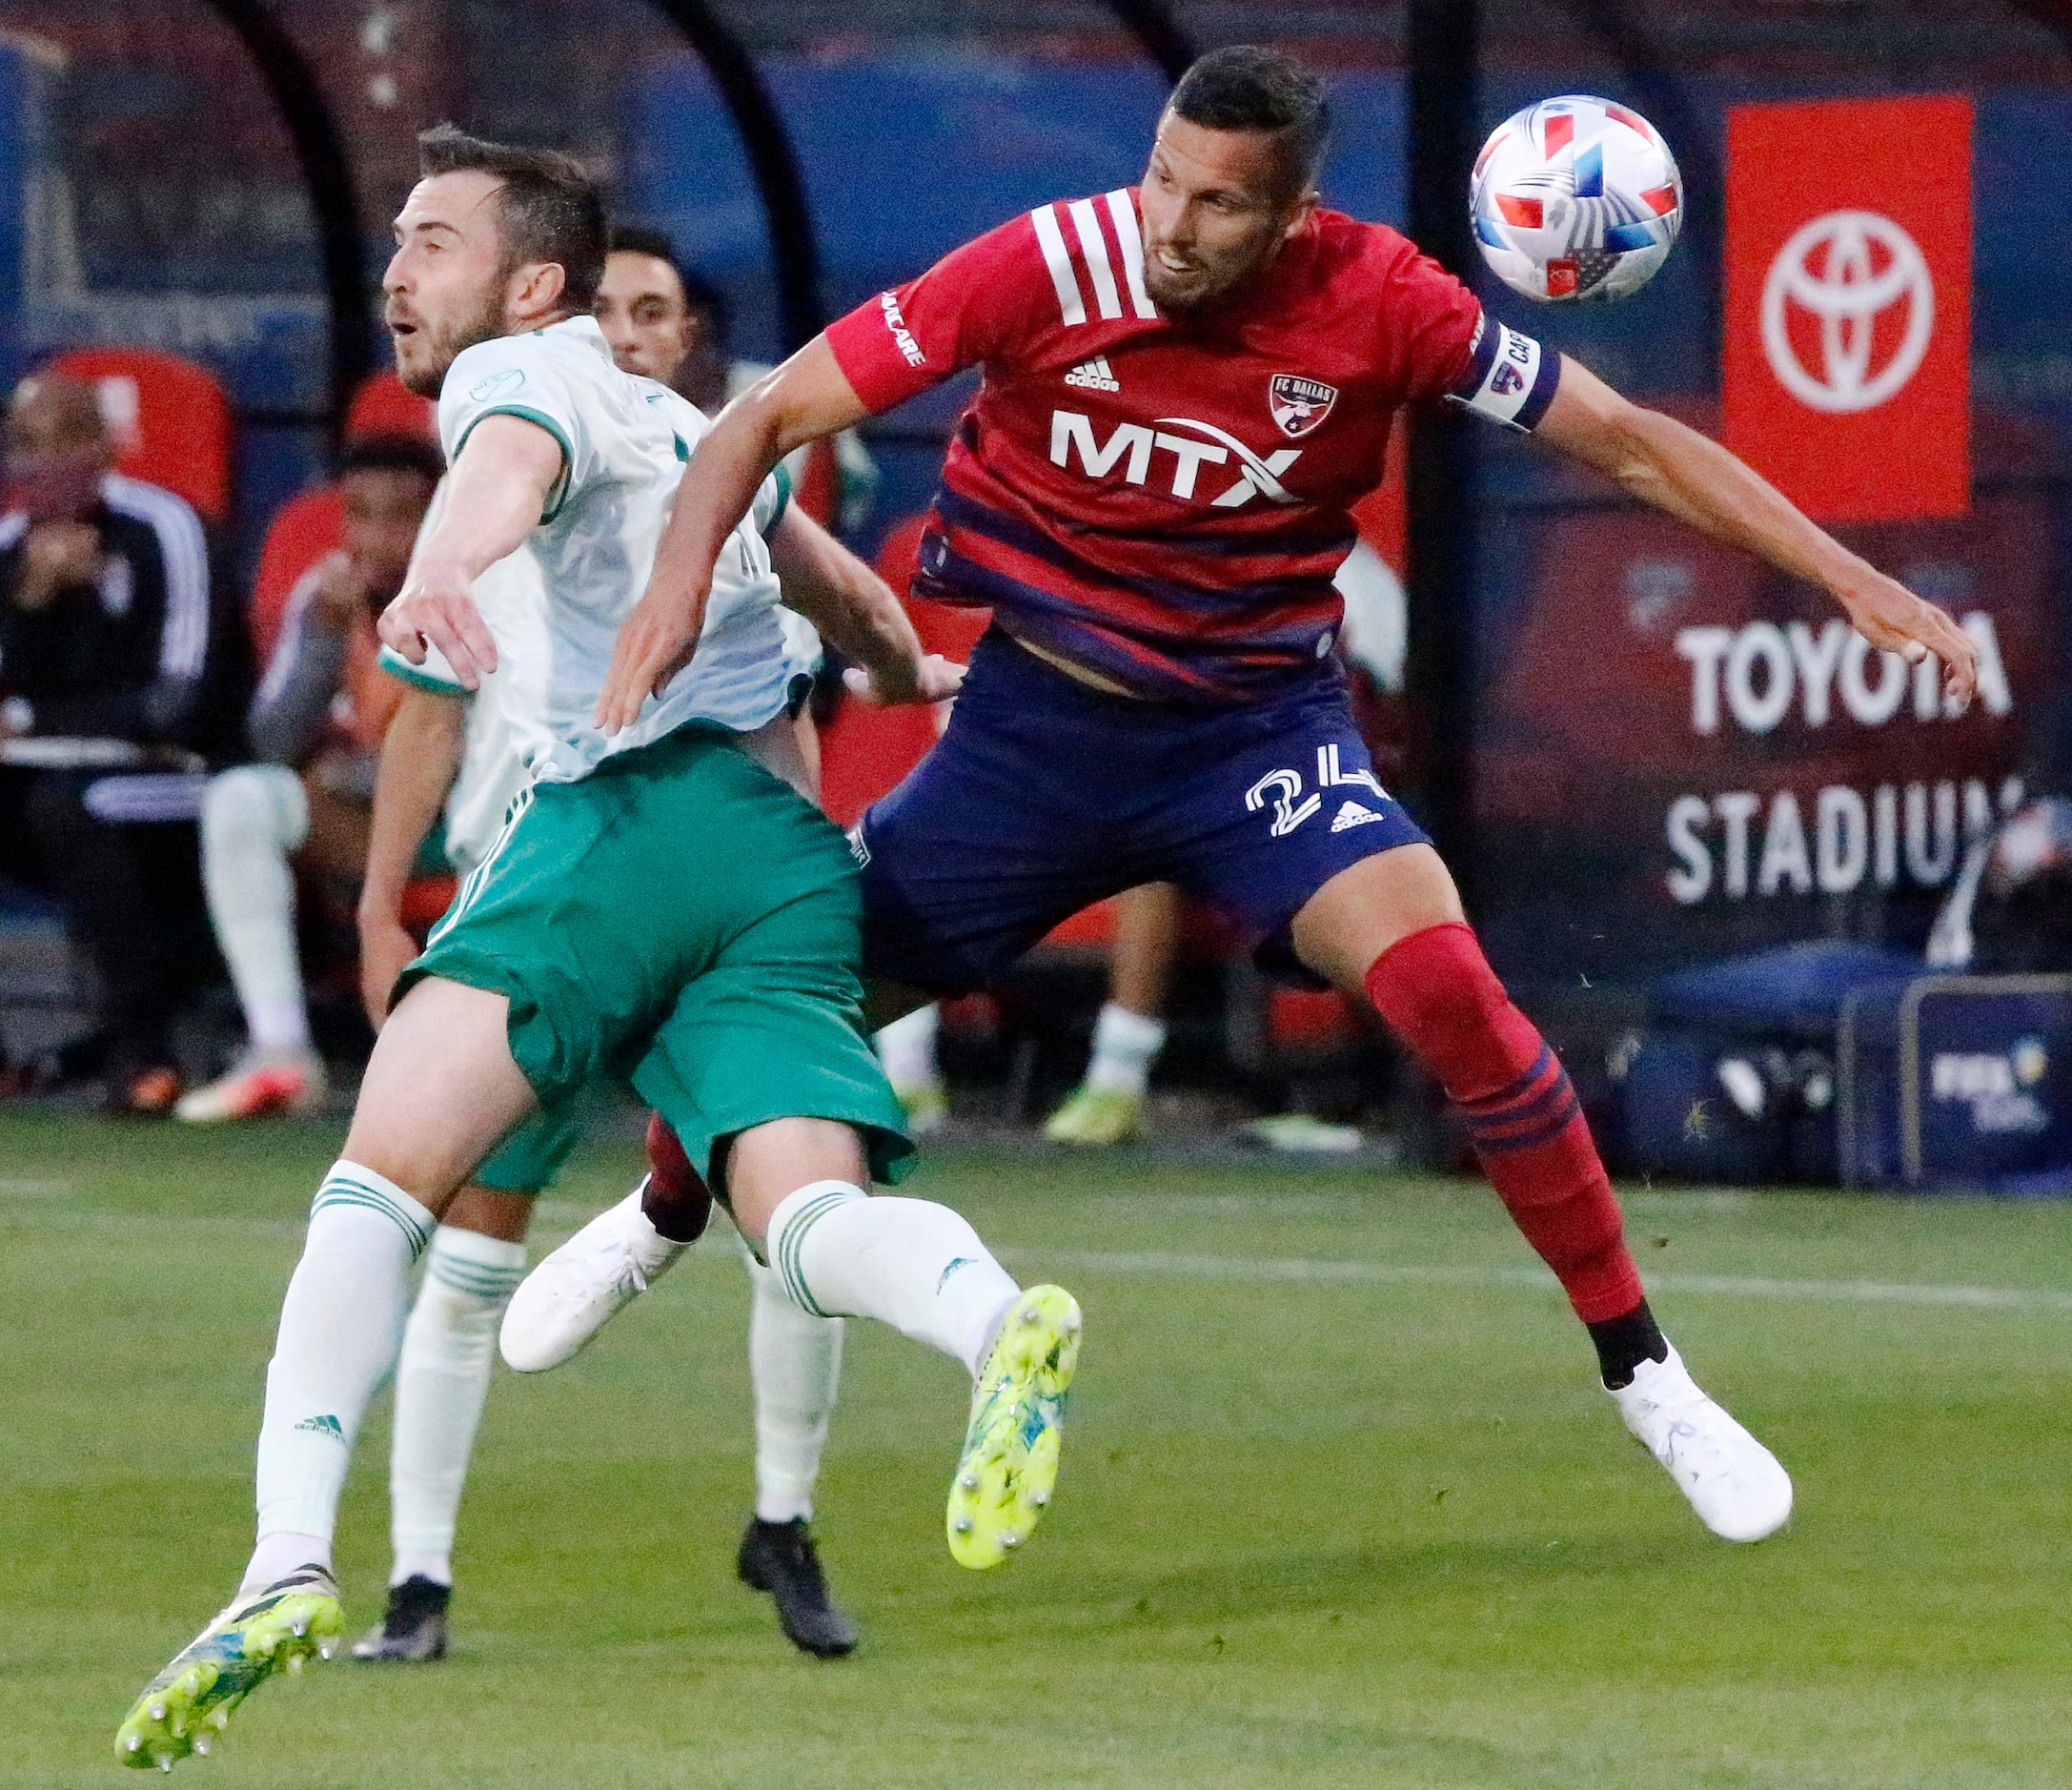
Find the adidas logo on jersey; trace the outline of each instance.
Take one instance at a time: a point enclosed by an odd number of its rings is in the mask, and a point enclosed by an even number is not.
[[[295,1431],[312,1433],[340,1441],[344,1440],[341,1423],[335,1415],[327,1414],[322,1415],[307,1417],[294,1426]]]
[[[1349,798],[1342,804],[1331,824],[1331,831],[1334,834],[1362,824],[1380,822],[1384,817],[1357,801]]]
[[[1064,376],[1066,385],[1112,393],[1120,392],[1119,381],[1115,378],[1105,356],[1096,356],[1076,366]]]

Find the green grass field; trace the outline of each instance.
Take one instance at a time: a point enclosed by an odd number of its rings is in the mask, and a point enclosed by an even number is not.
[[[941,1501],[964,1417],[960,1372],[892,1334],[854,1325],[818,1522],[833,1581],[866,1636],[847,1663],[798,1657],[730,1567],[750,1488],[744,1277],[730,1248],[706,1248],[565,1372],[495,1387],[462,1525],[455,1656],[429,1669],[334,1665],[254,1697],[219,1759],[180,1768],[202,1785],[443,1786],[1184,1786],[1593,1787],[2061,1786],[2072,1781],[2067,1485],[2072,1478],[2072,1209],[1638,1191],[1630,1219],[1663,1317],[1703,1380],[1776,1447],[1798,1478],[1798,1514],[1773,1542],[1738,1551],[1709,1537],[1595,1391],[1586,1343],[1484,1189],[1403,1175],[945,1156],[918,1186],[963,1208],[1021,1274],[1070,1284],[1089,1317],[1059,1500],[1039,1541],[999,1575],[962,1574],[943,1549]],[[274,1315],[335,1128],[288,1127],[201,1136],[42,1114],[0,1116],[0,1673],[9,1687],[0,1786],[112,1783],[112,1731],[136,1687],[229,1593],[249,1543],[251,1451]],[[386,1560],[386,1417],[369,1426],[341,1520],[340,1562],[355,1629],[376,1618]],[[629,1183],[630,1149],[582,1157],[540,1223],[555,1237]]]

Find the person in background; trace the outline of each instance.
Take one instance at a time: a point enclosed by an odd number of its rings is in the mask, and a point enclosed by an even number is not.
[[[727,308],[723,295],[679,261],[669,238],[652,229],[622,227],[615,231],[595,313],[621,368],[660,379],[711,416],[771,369],[762,363],[730,358]],[[934,1134],[949,1117],[948,1093],[937,1063],[939,1009],[931,1003],[895,1020],[878,1032],[874,1045],[915,1136]],[[846,430],[831,438],[835,477],[830,527],[854,531],[868,516],[879,482],[878,471],[857,430]],[[809,623],[789,609],[781,612],[790,651],[819,667],[821,643]],[[785,458],[782,465],[798,492],[810,494],[816,487],[813,443]],[[811,710],[798,717],[801,750],[817,776],[821,742]]]
[[[295,930],[295,872],[355,890],[365,868],[376,761],[401,689],[376,670],[376,620],[401,586],[416,533],[443,468],[438,449],[416,437],[367,437],[346,446],[339,468],[345,544],[315,564],[295,585],[247,722],[253,760],[210,780],[201,813],[203,877],[212,925],[235,986],[248,1034],[247,1048],[223,1076],[181,1099],[175,1112],[183,1122],[211,1123],[309,1108],[323,1097],[327,1076],[312,1041]]]
[[[671,376],[652,373],[710,416],[773,369],[767,364],[732,356],[729,304],[721,291],[681,262],[669,238],[658,231],[631,226],[614,230],[605,283],[600,287],[595,315],[623,366],[628,353],[647,366],[674,366]],[[828,514],[814,513],[839,534],[855,531],[868,518],[879,484],[879,472],[859,434],[849,429],[833,439],[834,493]],[[790,456],[784,463],[797,492],[813,490],[811,447]]]
[[[1108,993],[1094,1026],[1091,1053],[1083,1082],[1046,1120],[1043,1134],[1051,1142],[1088,1146],[1121,1144],[1137,1131],[1147,1100],[1150,1068],[1167,1041],[1168,1027],[1162,1014],[1179,943],[1182,915],[1179,890],[1168,882],[1136,886],[1117,897],[1114,944],[1110,958]]]
[[[193,820],[193,748],[209,744],[212,700],[220,682],[208,543],[195,511],[170,491],[115,474],[113,446],[91,383],[54,374],[23,380],[6,416],[7,498],[0,519],[0,868],[57,896],[102,985],[97,1025],[107,1050],[108,1101],[114,1109],[155,1117],[171,1109],[181,1088],[170,1028],[180,988],[181,911],[167,878],[192,874],[173,825]]]

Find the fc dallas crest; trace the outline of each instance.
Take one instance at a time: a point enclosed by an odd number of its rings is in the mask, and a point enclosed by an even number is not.
[[[1337,388],[1305,376],[1279,373],[1271,377],[1270,388],[1270,408],[1274,420],[1288,437],[1297,437],[1307,434],[1323,421],[1334,404],[1338,395]]]

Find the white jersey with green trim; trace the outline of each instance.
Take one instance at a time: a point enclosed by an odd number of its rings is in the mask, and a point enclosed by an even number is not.
[[[594,318],[583,315],[528,334],[480,342],[456,357],[443,384],[437,417],[449,465],[457,458],[474,428],[490,416],[512,415],[542,427],[560,446],[563,466],[540,522],[511,559],[529,560],[538,577],[489,579],[477,587],[477,603],[498,648],[499,669],[489,683],[518,752],[536,781],[563,782],[582,778],[611,755],[647,745],[696,720],[744,733],[764,724],[785,707],[790,671],[777,610],[781,595],[763,537],[788,500],[788,482],[772,475],[719,559],[700,642],[691,661],[621,733],[608,737],[590,724],[622,623],[641,596],[689,453],[711,425],[692,404],[658,382],[620,372]],[[432,680],[451,682],[451,674],[434,652],[427,662]]]
[[[534,780],[499,693],[509,671],[505,661],[483,685],[484,701],[470,702],[461,763],[444,807],[444,848],[455,869],[464,873],[478,864],[501,830],[512,801]],[[474,584],[475,600],[483,613],[522,612],[545,603],[543,578],[536,557],[522,549],[489,568]],[[821,646],[812,627],[787,608],[779,610],[782,677],[787,703],[803,690],[800,680],[809,680],[821,664]],[[462,701],[470,694],[435,650],[422,665],[413,665],[384,645],[380,654],[381,668],[405,682]],[[774,526],[783,510],[781,492],[775,503],[759,495],[752,517],[759,530]],[[420,539],[436,525],[443,510],[447,486],[440,483],[420,525]]]

